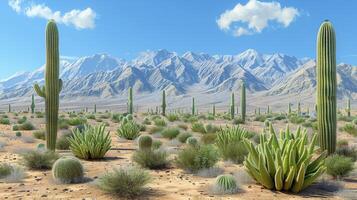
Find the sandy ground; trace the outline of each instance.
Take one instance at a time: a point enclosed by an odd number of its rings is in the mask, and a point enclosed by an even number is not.
[[[85,177],[89,180],[80,184],[57,184],[52,179],[51,170],[46,170],[42,171],[26,170],[27,176],[21,183],[0,183],[0,199],[126,199],[110,194],[106,193],[95,187],[93,181],[107,170],[116,167],[132,164],[131,156],[137,147],[136,141],[130,141],[119,139],[115,134],[118,124],[112,123],[110,119],[103,119],[110,124],[109,128],[112,138],[112,149],[106,154],[105,159],[98,161],[86,161],[82,160],[85,170]],[[161,170],[149,170],[152,177],[151,183],[147,185],[148,191],[136,199],[161,199],[165,200],[178,199],[186,200],[225,199],[282,199],[286,200],[291,199],[343,199],[341,195],[321,189],[316,185],[297,195],[267,190],[254,183],[246,183],[241,185],[241,189],[237,194],[231,195],[214,195],[211,188],[216,178],[206,178],[184,172],[173,165],[169,169]],[[3,152],[0,152],[0,162],[20,163],[21,158],[17,153],[27,149],[34,149],[40,143],[44,143],[44,141],[36,139],[31,143],[27,143],[20,139],[15,137],[15,132],[11,130],[11,125],[0,125],[0,131],[6,135],[0,137],[0,141],[5,141],[7,144]],[[345,199],[357,199],[357,176],[352,175],[341,182],[346,189],[354,190],[355,195],[350,195]],[[221,161],[218,163],[218,167],[224,170],[224,173],[238,173],[243,171],[243,166]],[[264,123],[251,121],[243,125],[246,129],[251,131],[260,132]],[[44,128],[44,119],[30,118],[30,114],[21,114],[17,117],[24,115],[39,129]],[[338,139],[349,139],[350,144],[357,145],[357,139],[352,136],[345,133],[339,132]],[[177,145],[165,139],[160,139],[168,149],[173,149]],[[224,125],[231,122],[222,120],[204,121],[206,123],[213,123],[217,125]],[[276,129],[285,127],[285,123],[279,122],[274,125]],[[32,137],[32,131],[21,131],[24,136]],[[16,122],[16,117],[12,114],[8,114],[13,124]],[[69,155],[72,153],[69,151],[57,151],[62,155]],[[88,120],[89,123],[95,124],[95,120]],[[142,120],[143,116],[139,115],[138,120]],[[340,127],[344,123],[339,123]],[[293,130],[296,127],[292,125]]]

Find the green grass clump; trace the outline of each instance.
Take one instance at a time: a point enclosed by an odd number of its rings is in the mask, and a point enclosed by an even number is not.
[[[19,131],[18,131],[15,133],[16,137],[21,137],[22,135],[23,134]]]
[[[246,123],[239,117],[235,117],[237,118],[234,118],[232,122],[234,125],[242,124]]]
[[[186,130],[188,129],[188,126],[186,124],[182,123],[178,124],[177,127],[181,129]]]
[[[38,131],[34,131],[32,134],[34,138],[38,139],[45,140],[45,131],[41,130],[36,130]]]
[[[179,167],[185,170],[192,172],[196,172],[201,169],[211,168],[212,167],[216,164],[219,159],[219,155],[218,151],[213,147],[215,146],[208,145],[204,145],[200,146],[199,145],[195,146],[187,146],[186,148],[179,152],[176,162],[178,166]]]
[[[163,129],[164,131],[164,127],[158,126],[153,126],[151,127],[150,127],[148,131],[150,135],[151,134],[158,133],[162,131]]]
[[[192,134],[188,132],[183,132],[179,134],[177,138],[178,138],[178,139],[181,143],[185,143],[187,139],[188,138],[192,136]]]
[[[267,116],[263,115],[257,115],[256,117],[255,115],[254,121],[264,122],[267,118]]]
[[[4,178],[9,175],[10,175],[12,170],[12,166],[10,164],[4,163],[0,163],[0,179]]]
[[[72,136],[72,135],[71,131],[70,133],[68,133],[61,135],[58,139],[57,137],[56,145],[56,149],[61,150],[67,150],[71,149],[68,147],[70,147],[70,143],[68,139],[68,138]]]
[[[354,136],[357,136],[357,126],[351,123],[347,123],[343,128],[344,131]]]
[[[86,115],[87,120],[88,119],[95,120],[96,118],[97,117],[93,114],[90,114]]]
[[[301,117],[297,115],[290,115],[289,117],[289,121],[294,124],[301,124],[305,122],[305,118]]]
[[[73,157],[66,156],[59,158],[53,165],[52,172],[52,176],[56,182],[67,184],[72,183],[77,183],[82,182],[84,173],[83,167],[81,163],[78,159]]]
[[[347,176],[354,168],[354,164],[351,158],[350,158],[343,156],[337,155],[333,155],[326,158],[325,163],[326,168],[327,166],[327,174],[328,174],[335,178],[341,178]]]
[[[175,114],[169,114],[165,117],[169,120],[167,121],[173,122],[179,120],[179,116]]]
[[[75,126],[82,125],[86,124],[87,121],[86,118],[78,117],[73,117],[75,118],[71,118],[67,119],[68,124],[72,126]]]
[[[234,162],[235,163],[241,163],[244,161],[244,157],[248,154],[248,152],[243,142],[244,139],[247,138],[247,133],[245,129],[241,128],[238,126],[234,127],[227,127],[223,129],[220,130],[217,135],[216,144],[220,153],[222,156],[224,160],[229,160]]]
[[[18,124],[22,124],[27,121],[27,120],[26,116],[22,116],[24,117],[18,119],[17,122]]]
[[[0,118],[0,124],[7,125],[11,124],[10,123],[10,120],[7,118]]]
[[[35,129],[34,125],[30,122],[29,123],[28,121],[24,123],[19,125],[15,125],[12,127],[13,131],[24,130],[33,130]]]
[[[120,137],[129,140],[133,140],[137,138],[140,134],[140,128],[141,128],[138,124],[133,121],[129,121],[125,123],[121,123],[121,125],[118,129],[116,134]]]
[[[149,118],[145,118],[144,117],[143,124],[147,125],[151,125],[152,124]]]
[[[216,126],[211,124],[207,124],[206,126],[205,124],[205,132],[208,133],[217,133],[215,132],[219,131],[219,127]]]
[[[115,168],[110,172],[105,173],[105,174],[97,179],[96,185],[101,189],[108,192],[116,194],[125,198],[133,198],[141,194],[144,190],[144,186],[150,182],[151,178],[149,173],[139,168],[133,167],[128,168]]]
[[[158,149],[162,146],[162,142],[159,140],[154,140],[152,144],[152,149],[154,150]]]
[[[105,131],[105,125],[93,126],[86,125],[82,133],[78,130],[73,132],[72,136],[67,138],[70,144],[70,148],[72,152],[76,157],[87,160],[96,159],[100,159],[104,157],[107,151],[109,151],[111,147],[111,139],[109,133]]]
[[[215,141],[217,137],[217,134],[215,133],[206,133],[208,134],[203,134],[200,139],[200,141],[204,144],[213,144]]]
[[[180,134],[180,130],[177,128],[168,128],[164,129],[161,133],[161,135],[165,138],[172,139],[178,137],[176,136]]]
[[[194,132],[203,133],[203,134],[206,133],[206,130],[203,124],[204,123],[196,122],[192,124],[191,130]]]
[[[162,126],[162,127],[167,125],[167,124],[165,120],[160,118],[156,118],[154,121],[154,124],[157,126]]]
[[[132,160],[139,165],[144,168],[153,169],[162,169],[167,167],[169,163],[167,159],[167,155],[168,156],[166,152],[161,150],[147,150],[149,151],[141,150],[137,150],[133,155]]]
[[[56,153],[52,151],[48,151],[43,149],[40,149],[36,150],[32,150],[22,154],[23,164],[30,169],[40,170],[43,169],[51,169],[51,168],[53,164],[59,157],[60,156]]]
[[[342,115],[339,115],[338,117],[338,121],[351,122],[353,121],[353,118],[351,117],[346,116]]]
[[[357,151],[356,146],[351,146],[353,147],[348,146],[348,144],[346,145],[337,145],[336,151],[335,153],[339,155],[351,158],[354,163],[357,159]]]

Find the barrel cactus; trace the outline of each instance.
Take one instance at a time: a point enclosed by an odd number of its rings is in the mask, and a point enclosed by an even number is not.
[[[73,157],[66,156],[61,158],[60,158],[53,164],[52,173],[53,178],[58,182],[67,184],[72,183],[78,183],[82,181],[83,179],[84,172],[83,167],[81,163],[78,159]]]
[[[151,150],[153,141],[151,137],[147,135],[143,135],[139,137],[138,142],[139,146],[139,150],[145,151],[149,151]]]
[[[314,135],[309,144],[308,145],[307,130],[305,129],[298,128],[295,133],[290,132],[288,125],[285,132],[281,130],[279,140],[274,130],[271,125],[270,130],[270,138],[264,133],[260,135],[260,144],[256,146],[248,140],[245,141],[246,148],[248,149],[249,153],[244,163],[248,173],[254,179],[268,189],[291,191],[295,193],[299,192],[311,184],[321,175],[325,172],[326,168],[324,162],[327,152],[325,151],[321,154],[314,157],[315,145],[317,138],[317,134]]]
[[[215,182],[216,188],[217,188],[219,192],[226,193],[235,193],[237,190],[238,186],[235,178],[231,175],[221,175],[216,178],[216,184]]]
[[[320,145],[323,150],[328,150],[328,153],[331,154],[335,152],[336,146],[336,128],[337,124],[336,119],[336,84],[337,86],[336,77],[336,38],[334,29],[331,22],[327,20],[321,24],[318,34],[317,39],[317,85],[317,118],[318,130],[320,141]]]
[[[59,39],[57,26],[54,20],[50,20],[47,24],[46,31],[46,57],[45,80],[45,85],[41,87],[37,84],[34,85],[34,88],[37,94],[45,99],[46,126],[46,148],[54,151],[56,146],[57,131],[58,123],[59,94],[62,88],[62,81],[59,77],[59,50],[58,39]]]

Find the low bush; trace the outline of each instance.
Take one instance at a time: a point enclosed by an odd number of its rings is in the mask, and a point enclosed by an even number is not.
[[[204,144],[213,144],[215,141],[217,137],[217,134],[215,133],[206,133],[208,134],[203,134],[200,139],[200,141]]]
[[[160,126],[153,126],[151,127],[150,127],[148,131],[150,133],[148,134],[153,134],[161,132],[164,128]]]
[[[333,155],[326,158],[325,163],[326,168],[327,166],[327,174],[328,174],[335,178],[341,178],[347,176],[354,168],[354,164],[351,158],[350,158],[343,156],[337,155]]]
[[[178,167],[191,172],[196,172],[201,169],[213,167],[217,162],[219,159],[219,154],[218,152],[213,146],[209,145],[204,145],[200,146],[196,145],[198,146],[188,146],[184,149],[180,151],[176,160]]]
[[[168,128],[164,129],[161,133],[161,135],[165,138],[172,139],[178,137],[176,136],[180,134],[180,130],[177,128]]]
[[[150,182],[150,177],[149,173],[139,168],[131,167],[129,168],[115,168],[110,172],[108,172],[102,176],[96,181],[96,185],[101,189],[105,191],[113,193],[126,198],[132,198],[141,194],[144,190],[145,185]]]
[[[167,154],[165,151],[159,150],[150,150],[146,151],[142,150],[137,150],[133,155],[132,160],[136,163],[142,167],[152,169],[162,169],[167,167],[169,163],[167,159]]]
[[[157,126],[162,126],[162,127],[167,125],[167,124],[165,120],[160,118],[156,118],[154,121],[154,124]]]
[[[129,121],[126,123],[122,123],[118,130],[117,129],[117,133],[116,133],[119,137],[124,138],[128,140],[133,140],[137,138],[140,134],[140,126],[136,123],[133,121]]]
[[[53,164],[59,157],[60,156],[56,153],[52,151],[48,151],[43,149],[38,149],[36,150],[32,150],[27,152],[23,154],[22,155],[23,160],[23,164],[30,169],[40,170],[43,169],[51,169],[51,168]]]
[[[167,121],[173,122],[179,120],[179,116],[175,114],[169,114],[165,117],[169,120]]]
[[[38,139],[45,140],[45,131],[41,130],[37,130],[39,131],[34,131],[32,134],[34,138]]]
[[[347,123],[343,128],[344,131],[354,136],[357,136],[357,126],[355,126],[355,125],[351,123]]]
[[[198,122],[194,122],[196,123],[192,123],[191,131],[192,130],[193,132],[204,133],[202,134],[206,133],[206,130],[203,124]]]
[[[10,124],[10,120],[7,118],[0,118],[0,124],[9,125]]]
[[[180,133],[177,138],[178,138],[178,139],[181,143],[185,143],[187,139],[188,138],[192,136],[192,134],[188,132],[182,132],[184,133]]]
[[[205,124],[205,132],[208,133],[217,133],[215,132],[219,131],[219,127],[216,126],[211,124],[207,124],[206,126]]]

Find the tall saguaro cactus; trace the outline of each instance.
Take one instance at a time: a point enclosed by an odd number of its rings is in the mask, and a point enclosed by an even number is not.
[[[297,109],[298,115],[301,115],[301,106],[300,102],[298,102]]]
[[[196,111],[195,106],[195,99],[193,96],[192,101],[192,115],[195,115],[195,109]]]
[[[245,122],[246,110],[246,88],[245,83],[246,82],[242,81],[241,90],[241,99],[240,103],[241,107],[241,117],[243,122]]]
[[[10,114],[11,110],[11,104],[8,104],[8,111]]]
[[[95,103],[94,105],[94,113],[98,112],[97,111],[97,107]]]
[[[212,114],[215,118],[216,112],[215,103],[212,108]]]
[[[62,88],[62,81],[59,77],[59,39],[57,26],[54,20],[50,20],[47,24],[46,31],[46,57],[45,80],[45,85],[41,87],[37,84],[34,85],[34,88],[37,94],[45,99],[46,126],[46,141],[47,149],[55,151],[57,134],[58,120],[59,94]]]
[[[327,150],[329,154],[335,153],[336,143],[336,83],[336,38],[334,29],[331,22],[325,20],[321,25],[318,33],[317,40],[317,100],[317,116],[318,130],[320,141],[320,145],[323,150]]]
[[[350,117],[351,116],[351,112],[349,111],[351,111],[350,104],[350,99],[347,99],[347,104],[346,108],[347,116]]]
[[[163,90],[162,93],[162,115],[165,116],[166,114],[166,97],[165,90]]]
[[[234,103],[235,105],[234,94],[232,91],[231,95],[231,99],[230,112],[231,119],[234,119],[235,110]]]
[[[35,111],[35,107],[34,96],[32,93],[31,107],[31,113],[33,114]]]
[[[291,108],[291,103],[289,101],[288,108],[288,114],[290,115],[292,111]]]
[[[133,112],[133,96],[132,87],[129,88],[128,101],[128,113],[132,114]]]

